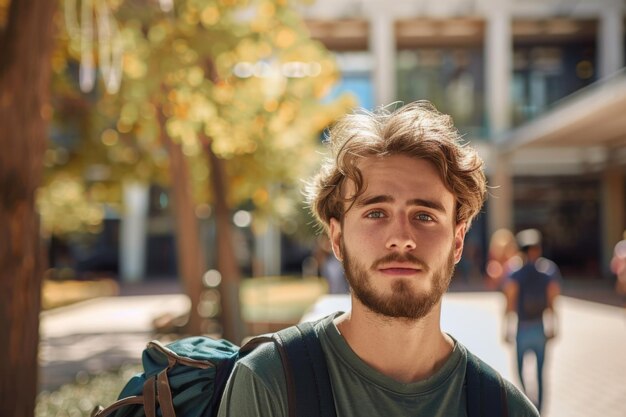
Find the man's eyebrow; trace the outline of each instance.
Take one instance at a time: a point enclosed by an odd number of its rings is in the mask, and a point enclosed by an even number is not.
[[[446,210],[442,203],[437,201],[419,198],[407,200],[407,205],[412,206],[421,206],[426,207],[446,214]],[[367,197],[359,200],[354,204],[358,207],[362,207],[375,204],[382,203],[388,203],[396,201],[391,195],[375,195],[377,196]]]
[[[387,195],[375,195],[377,196],[367,197],[363,199],[359,199],[355,204],[357,207],[361,207],[374,204],[383,203],[393,202],[394,200],[393,196]]]
[[[408,205],[423,206],[446,214],[446,210],[444,206],[438,201],[424,199],[416,198],[418,199],[413,199],[408,201]]]

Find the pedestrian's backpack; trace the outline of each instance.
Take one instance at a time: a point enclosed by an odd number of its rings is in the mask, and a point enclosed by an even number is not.
[[[217,415],[222,395],[229,376],[236,362],[264,343],[274,343],[280,354],[287,384],[288,402],[288,417],[336,417],[333,394],[323,351],[312,323],[302,323],[277,332],[270,336],[260,336],[252,339],[240,348],[224,339],[218,340],[207,337],[192,337],[181,339],[165,346],[157,341],[150,342],[142,355],[144,372],[131,378],[121,392],[117,401],[105,408],[97,407],[92,413],[92,417],[213,417]],[[468,417],[508,417],[506,394],[500,375],[469,352],[465,379]]]
[[[548,306],[547,293],[547,288],[550,281],[550,276],[547,272],[550,266],[549,262],[545,258],[541,258],[534,263],[529,263],[513,274],[517,276],[519,287],[518,310],[518,315],[521,321],[526,321],[541,320],[543,313]]]

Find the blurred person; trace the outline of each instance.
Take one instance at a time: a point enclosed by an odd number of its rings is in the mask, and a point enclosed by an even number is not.
[[[505,228],[496,230],[492,235],[489,244],[487,261],[485,273],[485,284],[487,288],[500,290],[513,265],[519,265],[520,259],[518,246],[515,237],[511,231]]]
[[[560,293],[561,275],[558,267],[554,262],[542,257],[542,235],[537,229],[527,229],[520,232],[515,236],[522,254],[522,264],[512,270],[504,285],[504,291],[507,302],[505,322],[505,338],[508,343],[513,342],[512,329],[515,316],[517,317],[516,335],[517,365],[520,381],[525,391],[527,386],[523,377],[524,357],[527,352],[534,352],[536,359],[536,374],[537,394],[534,402],[540,412],[542,407],[544,394],[543,373],[547,341],[556,336],[557,330],[557,319],[554,308],[555,300]]]
[[[349,285],[346,279],[342,263],[336,258],[333,252],[328,237],[322,236],[319,242],[319,250],[320,254],[319,269],[320,275],[328,282],[328,294],[345,294],[349,293]]]
[[[477,234],[468,233],[465,238],[462,258],[456,266],[455,271],[454,280],[458,282],[460,280],[465,283],[471,283],[482,278],[482,268],[483,256],[481,248],[480,239]]]
[[[615,286],[616,292],[624,297],[624,305],[626,308],[626,229],[623,233],[623,239],[615,245],[612,259],[610,264],[611,270],[616,276],[616,282]]]
[[[440,326],[442,300],[463,250],[465,234],[483,204],[486,194],[486,183],[482,161],[473,148],[463,143],[449,116],[439,113],[430,103],[422,101],[409,104],[393,112],[381,109],[374,113],[356,113],[345,117],[332,128],[328,140],[333,153],[309,185],[308,200],[313,212],[328,234],[335,255],[343,264],[351,289],[351,311],[333,313],[314,324],[327,363],[337,416],[374,415],[407,416],[466,416],[475,402],[488,409],[501,400],[502,407],[496,410],[512,417],[538,416],[537,410],[522,392],[474,355],[452,336],[443,332]],[[268,343],[258,348],[237,363],[226,388],[218,416],[287,416],[287,390],[280,355],[276,347]],[[470,379],[466,373],[478,361],[482,374],[491,378],[500,395],[486,396],[468,388]]]

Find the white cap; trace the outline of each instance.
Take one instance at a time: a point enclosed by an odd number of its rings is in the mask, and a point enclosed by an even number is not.
[[[516,239],[519,247],[522,248],[540,245],[542,240],[542,236],[540,231],[536,229],[525,229],[516,234]]]

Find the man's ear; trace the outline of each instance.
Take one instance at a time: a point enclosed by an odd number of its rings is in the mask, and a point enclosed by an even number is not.
[[[461,258],[463,250],[464,244],[464,240],[467,229],[467,222],[460,222],[455,226],[454,237],[454,256],[455,264],[459,262]]]
[[[335,256],[339,261],[343,261],[343,256],[341,252],[341,233],[342,235],[341,225],[340,221],[334,218],[331,218],[330,221],[329,233],[329,237],[332,249]]]

